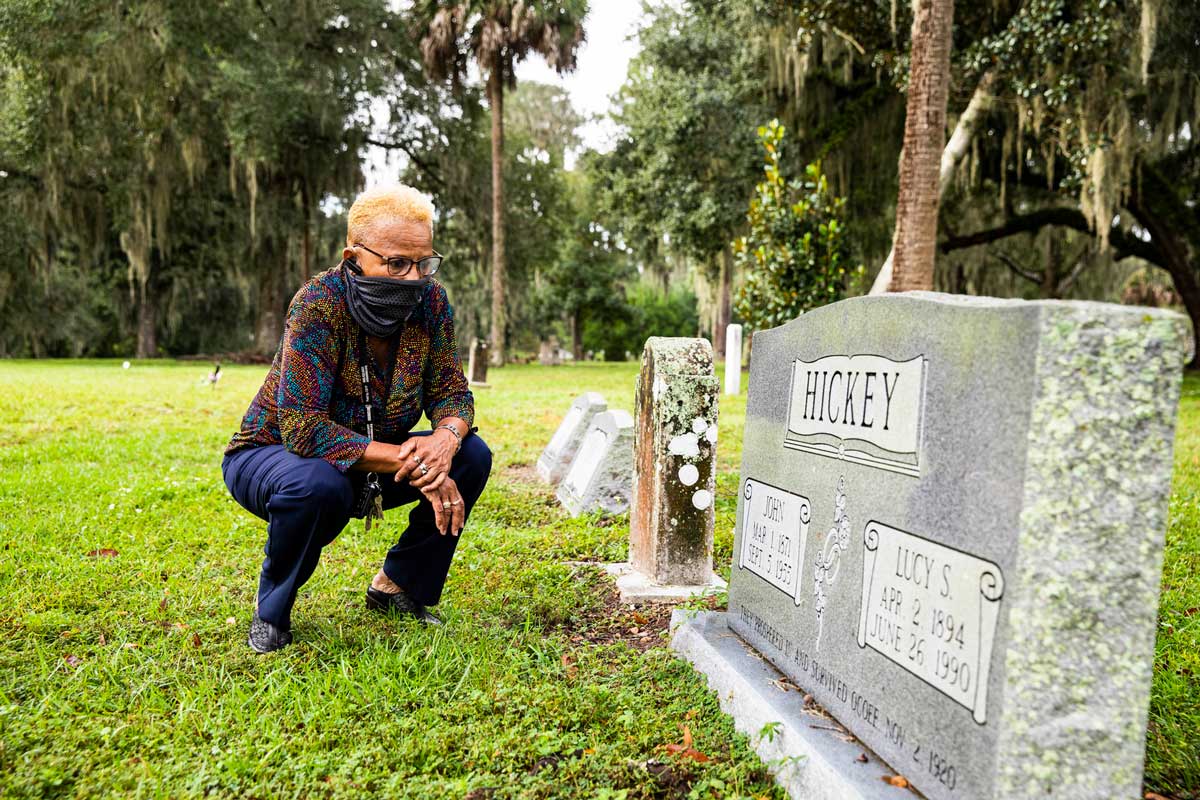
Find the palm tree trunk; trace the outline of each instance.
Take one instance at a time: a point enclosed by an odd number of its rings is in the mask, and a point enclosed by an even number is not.
[[[582,309],[576,309],[572,317],[572,345],[574,360],[580,363],[583,359],[583,344],[582,339],[583,317],[583,313]]]
[[[136,354],[136,358],[153,358],[157,355],[156,322],[156,309],[147,281],[143,281],[140,285],[138,294]]]
[[[502,63],[498,55],[488,78],[488,93],[491,115],[492,184],[493,193],[492,250],[491,359],[492,366],[503,366],[506,354],[506,324],[505,293],[506,285],[505,217],[503,182],[504,145],[503,122],[503,86]]]
[[[889,289],[893,291],[932,290],[936,247],[940,167],[945,134],[953,10],[953,0],[917,0],[914,4],[911,65],[903,146],[899,166],[899,188],[893,250],[893,276]]]
[[[992,70],[984,74],[977,86],[967,107],[957,120],[955,128],[941,156],[939,180],[939,196],[945,193],[959,165],[965,156],[972,141],[992,104],[995,74]],[[892,281],[893,273],[894,249],[888,255],[870,290],[870,294],[875,295],[887,292]]]
[[[726,330],[731,322],[733,255],[731,246],[727,243],[722,250],[721,257],[719,295],[717,310],[716,328],[714,335],[713,344],[719,358],[724,359],[728,357],[725,348]]]
[[[270,356],[277,351],[283,329],[288,300],[287,287],[290,266],[286,239],[277,240],[273,237],[266,237],[261,252],[270,253],[274,248],[279,256],[279,262],[275,264],[265,263],[265,259],[257,258],[257,265],[260,269],[253,351],[259,355]]]

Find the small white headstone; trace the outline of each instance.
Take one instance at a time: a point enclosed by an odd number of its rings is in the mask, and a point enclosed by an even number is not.
[[[583,439],[577,455],[569,467],[557,493],[557,497],[573,516],[599,509],[615,514],[624,512],[629,506],[633,475],[633,420],[628,412],[617,410],[596,414]]]
[[[728,395],[738,395],[740,391],[742,344],[742,327],[739,323],[727,325],[725,345],[725,360],[724,393]]]
[[[583,437],[595,415],[607,409],[606,401],[599,393],[589,392],[576,398],[571,407],[537,462],[537,472],[542,479],[552,484],[558,483],[563,477],[579,450]]]

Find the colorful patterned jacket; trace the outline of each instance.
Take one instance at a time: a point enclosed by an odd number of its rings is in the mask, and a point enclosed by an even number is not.
[[[444,287],[432,280],[426,288],[420,305],[399,333],[390,389],[370,347],[361,353],[365,339],[348,311],[344,269],[339,266],[318,274],[304,284],[291,301],[281,342],[268,375],[243,418],[240,431],[230,441],[225,454],[251,447],[278,444],[301,456],[323,458],[343,472],[364,455],[368,442],[359,367],[362,359],[368,360],[376,440],[397,442],[417,424],[423,411],[434,427],[445,417],[458,417],[473,425],[474,403],[456,348],[452,311]]]

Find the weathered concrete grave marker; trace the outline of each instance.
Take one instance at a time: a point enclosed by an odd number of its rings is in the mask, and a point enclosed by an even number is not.
[[[618,577],[617,584],[625,601],[676,601],[724,587],[724,582],[712,573],[712,560],[718,397],[718,383],[713,371],[711,345],[704,339],[652,337],[646,341],[636,395],[635,470],[634,497],[630,523],[630,564],[609,566]]]
[[[598,414],[607,410],[607,404],[603,396],[595,392],[588,392],[576,398],[538,460],[536,467],[539,476],[548,483],[555,484],[562,480],[568,468],[574,460],[586,433],[594,417]]]
[[[1024,798],[1132,798],[1140,795],[1175,417],[1183,358],[1185,319],[1171,312],[1093,303],[1012,301],[915,293],[842,301],[755,336],[728,613],[681,622],[673,644],[704,671],[744,731],[773,719],[783,723],[781,739],[758,745],[765,756],[804,755],[807,759],[783,778],[795,797],[906,797],[877,777],[900,772],[929,800]],[[721,638],[729,627],[750,643],[889,765],[846,760],[836,737],[814,730],[787,696],[768,686],[763,664]]]
[[[471,343],[469,354],[468,380],[471,385],[487,388],[487,377],[489,353],[490,348],[487,340],[473,339]]]
[[[583,437],[576,456],[568,468],[556,494],[560,502],[574,516],[598,509],[613,514],[623,513],[629,506],[632,483],[633,459],[633,421],[627,411],[616,410],[600,412],[594,416]]]
[[[539,349],[538,361],[540,365],[547,366],[557,366],[561,364],[561,349],[558,340],[556,336],[551,336],[549,340],[541,342]]]
[[[742,325],[738,324],[729,324],[726,329],[725,356],[724,394],[737,396],[740,392],[742,359],[742,338],[743,334]]]

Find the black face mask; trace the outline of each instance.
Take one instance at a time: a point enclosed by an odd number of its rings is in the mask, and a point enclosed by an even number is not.
[[[382,338],[390,337],[406,322],[419,304],[425,287],[430,282],[428,277],[411,280],[369,277],[363,276],[361,268],[354,259],[345,259],[342,264],[346,272],[348,305],[351,316],[367,334]]]

